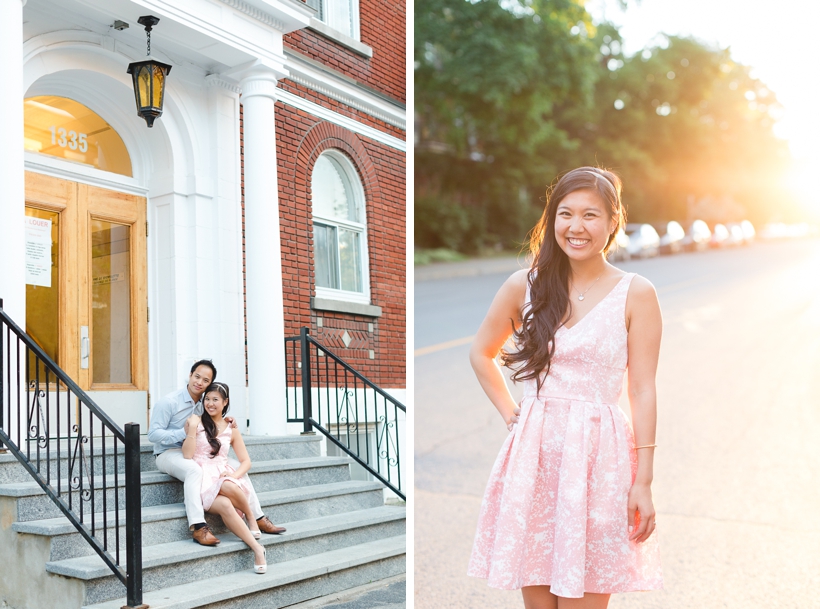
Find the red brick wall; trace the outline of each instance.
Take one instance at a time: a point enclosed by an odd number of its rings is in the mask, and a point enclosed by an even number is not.
[[[357,109],[351,107],[343,103],[289,80],[283,80],[279,82],[279,87],[300,97],[306,98],[313,102],[340,114],[351,118],[362,124],[376,128],[402,140],[406,139],[406,134],[405,130],[385,122]]]
[[[373,49],[372,59],[365,57],[332,40],[308,29],[294,31],[284,37],[284,45],[383,93],[402,103],[406,103],[406,2],[399,0],[360,0],[360,41]]]
[[[278,181],[283,265],[283,282],[286,336],[297,336],[301,326],[308,326],[312,335],[377,384],[389,388],[405,388],[405,312],[406,257],[405,252],[405,154],[281,103],[276,103]],[[315,295],[315,279],[313,267],[313,232],[310,202],[310,178],[316,158],[331,147],[347,155],[357,169],[365,193],[371,297],[372,304],[382,307],[381,318],[311,310],[310,298]],[[353,340],[346,349],[340,338],[346,329]],[[244,178],[242,196],[244,236]],[[242,115],[240,111],[240,134],[242,134]],[[375,359],[370,359],[369,350],[374,351]],[[322,318],[322,328],[317,324],[318,318]]]
[[[282,245],[286,335],[297,335],[300,327],[304,325],[311,327],[311,334],[380,386],[398,388],[405,387],[405,280],[405,157],[404,153],[277,102],[276,113],[279,197]],[[313,265],[313,231],[310,201],[310,178],[316,160],[321,153],[331,148],[344,152],[357,169],[365,192],[371,299],[372,304],[382,307],[381,318],[311,310],[310,297],[315,295],[315,279]],[[353,339],[347,349],[340,339],[345,329]],[[369,359],[369,350],[375,351],[375,359]],[[322,328],[317,325],[317,318],[322,318]]]

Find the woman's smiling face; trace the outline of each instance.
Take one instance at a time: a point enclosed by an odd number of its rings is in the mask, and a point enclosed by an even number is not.
[[[593,190],[577,190],[566,195],[558,204],[555,221],[555,237],[559,246],[571,260],[583,260],[595,255],[600,255],[606,246],[611,233],[615,228],[617,221],[609,216],[605,204]]]
[[[222,417],[223,410],[227,405],[227,400],[221,395],[219,391],[214,390],[206,394],[203,400],[203,409],[210,415],[212,419],[217,419]]]

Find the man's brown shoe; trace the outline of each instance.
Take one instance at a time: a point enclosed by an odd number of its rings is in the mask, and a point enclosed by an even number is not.
[[[221,542],[211,531],[207,525],[193,531],[193,540],[201,545],[210,546],[215,546]]]
[[[261,531],[268,534],[280,534],[285,532],[287,528],[275,526],[266,515],[256,521]]]

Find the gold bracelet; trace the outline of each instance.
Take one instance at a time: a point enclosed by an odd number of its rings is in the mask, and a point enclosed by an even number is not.
[[[634,447],[634,450],[642,449],[643,448],[653,448],[657,447],[657,444],[649,444],[651,445],[646,445]]]

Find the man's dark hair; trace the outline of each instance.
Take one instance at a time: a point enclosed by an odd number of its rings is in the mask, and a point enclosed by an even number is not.
[[[192,375],[199,366],[204,366],[208,367],[212,370],[213,376],[212,374],[211,382],[215,381],[217,375],[217,371],[214,365],[211,360],[203,359],[194,363],[190,370]]]

